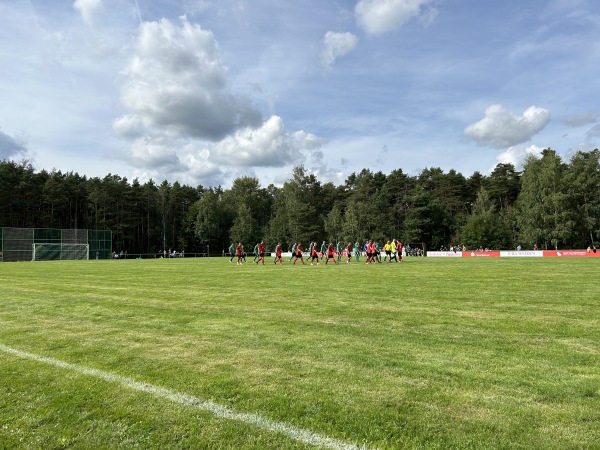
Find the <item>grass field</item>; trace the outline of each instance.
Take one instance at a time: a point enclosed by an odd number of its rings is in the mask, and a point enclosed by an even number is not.
[[[543,449],[600,448],[600,295],[597,259],[475,259],[409,259],[405,264],[318,266],[230,265],[225,258],[197,259],[14,263],[0,264],[0,448],[212,448],[269,449],[330,447],[335,448],[534,448]]]

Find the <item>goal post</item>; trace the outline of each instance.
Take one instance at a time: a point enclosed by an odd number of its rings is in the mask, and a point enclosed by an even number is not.
[[[32,261],[68,260],[85,260],[89,259],[89,244],[79,243],[32,243],[33,250],[32,253]]]

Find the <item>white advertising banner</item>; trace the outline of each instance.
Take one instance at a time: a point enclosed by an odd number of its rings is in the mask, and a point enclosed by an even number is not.
[[[543,257],[543,251],[526,250],[522,250],[520,251],[500,251],[500,256],[503,257]]]
[[[456,251],[458,252],[450,251],[428,251],[427,253],[427,257],[462,257],[462,251]]]

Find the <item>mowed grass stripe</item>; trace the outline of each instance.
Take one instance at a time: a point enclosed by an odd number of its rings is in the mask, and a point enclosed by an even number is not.
[[[95,261],[3,265],[0,276],[6,295],[0,303],[0,341],[10,346],[105,371],[215,402],[238,411],[248,411],[343,441],[383,448],[512,447],[544,448],[591,447],[600,439],[597,427],[599,416],[599,303],[595,277],[598,268],[595,260],[474,260],[409,259],[406,264],[320,266],[259,266],[250,263],[240,267],[217,258],[209,260]]]
[[[280,433],[300,442],[323,448],[338,450],[354,450],[365,449],[365,447],[360,447],[333,439],[305,430],[296,428],[285,423],[273,421],[259,415],[253,414],[236,412],[231,409],[213,402],[200,399],[196,397],[173,391],[146,383],[142,383],[132,379],[96,369],[68,363],[57,359],[25,352],[0,344],[0,350],[17,357],[47,364],[88,376],[94,377],[109,382],[118,384],[126,388],[163,398],[179,404],[195,407],[208,412],[220,418],[237,421],[256,426],[269,432]]]

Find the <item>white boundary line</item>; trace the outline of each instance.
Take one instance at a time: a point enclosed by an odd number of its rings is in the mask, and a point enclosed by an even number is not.
[[[133,390],[150,394],[156,397],[164,398],[176,403],[197,408],[210,413],[217,417],[240,422],[258,427],[269,432],[280,433],[300,442],[323,448],[327,448],[335,450],[365,450],[366,448],[350,444],[281,422],[274,421],[256,414],[236,412],[229,408],[211,401],[205,400],[189,395],[172,391],[162,387],[149,384],[101,370],[73,364],[52,358],[25,352],[0,344],[0,351],[13,355],[17,357],[47,364],[104,380],[108,382],[112,382]]]

